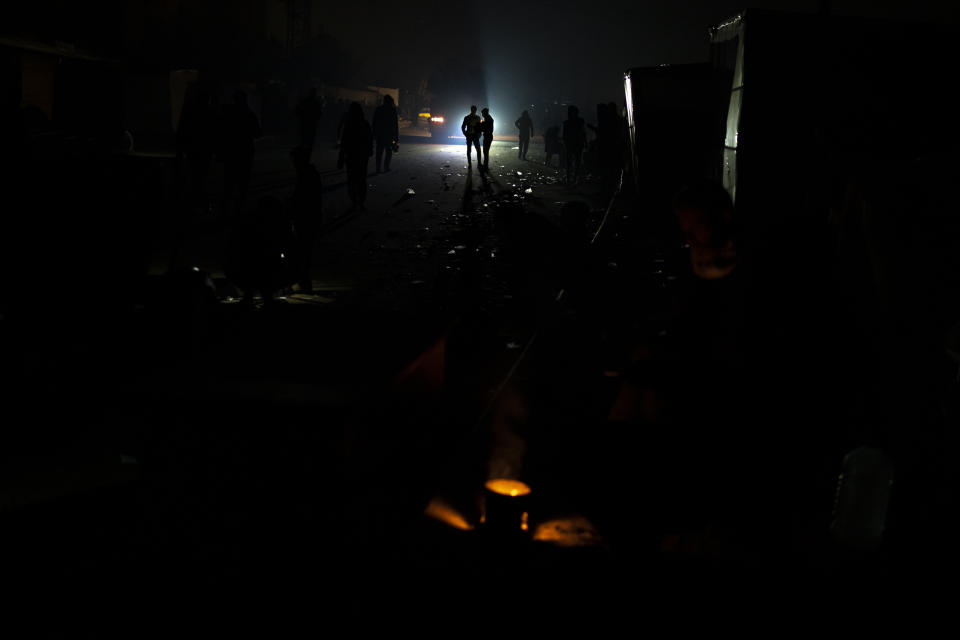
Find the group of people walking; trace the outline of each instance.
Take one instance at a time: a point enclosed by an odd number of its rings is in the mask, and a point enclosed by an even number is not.
[[[234,91],[233,103],[219,108],[214,104],[208,91],[200,87],[196,93],[193,101],[184,108],[177,132],[177,157],[181,160],[186,158],[188,170],[188,189],[190,206],[204,209],[208,207],[206,185],[214,158],[220,160],[224,166],[224,186],[222,206],[224,210],[231,206],[239,213],[243,205],[249,185],[253,164],[256,140],[262,136],[260,121],[248,104],[247,94],[241,90]]]
[[[251,176],[256,139],[262,136],[261,126],[243,91],[235,91],[233,104],[218,110],[213,105],[208,92],[199,89],[190,108],[185,109],[178,134],[178,152],[188,160],[190,193],[193,204],[199,204],[207,198],[204,190],[212,159],[218,158],[224,162],[224,211],[230,200],[241,224],[249,216],[249,243],[259,244],[265,230],[263,216],[274,218],[278,202],[260,203],[255,212],[246,216],[241,215]],[[294,276],[301,290],[310,291],[310,255],[321,225],[322,184],[320,174],[310,160],[323,110],[315,89],[310,89],[295,108],[298,125],[299,143],[290,154],[298,178],[287,218],[294,225],[294,234],[288,244],[296,259]],[[375,156],[376,173],[390,172],[393,153],[398,150],[399,130],[398,113],[393,97],[386,95],[368,123],[361,103],[353,102],[345,111],[338,132],[338,168],[346,170],[350,210],[365,210],[370,156]],[[587,144],[587,127],[596,132],[598,167],[605,168],[620,162],[620,118],[615,105],[598,105],[598,125],[587,125],[576,106],[570,105],[562,127],[549,127],[544,134],[547,165],[556,153],[565,159],[567,184],[574,184],[581,171]],[[486,106],[479,111],[474,104],[461,124],[461,130],[466,140],[468,165],[472,166],[472,155],[475,148],[479,170],[488,171],[496,122]],[[515,123],[518,134],[518,158],[526,161],[531,139],[534,135],[534,123],[528,112],[524,110]],[[262,282],[244,278],[249,289],[259,288],[265,292],[278,281],[270,277]],[[273,246],[268,253],[278,253]]]
[[[386,95],[374,113],[372,126],[366,119],[362,106],[359,102],[353,102],[349,107],[341,124],[339,140],[339,151],[338,168],[346,168],[348,192],[351,203],[351,209],[365,209],[368,166],[370,157],[375,155],[376,173],[389,172],[393,153],[398,150],[399,130],[398,115],[395,103],[391,95]]]
[[[461,126],[461,131],[466,138],[468,166],[473,164],[471,156],[472,148],[476,149],[478,167],[482,170],[489,169],[489,155],[493,140],[494,120],[485,106],[481,111],[482,117],[477,114],[477,106],[471,105],[469,114],[464,119]],[[481,135],[483,154],[481,156]]]
[[[561,127],[549,127],[544,134],[545,152],[545,164],[550,165],[554,154],[565,159],[567,184],[575,184],[582,171],[584,156],[588,147],[587,127],[595,132],[597,142],[596,149],[596,166],[604,176],[622,164],[622,155],[625,142],[622,121],[615,103],[597,105],[597,125],[588,125],[580,115],[578,107],[569,104],[566,118]],[[476,106],[471,106],[469,113],[464,119],[460,129],[466,139],[468,165],[472,166],[472,150],[476,149],[479,169],[486,171],[489,167],[489,155],[494,136],[494,119],[487,108],[483,108],[478,116]],[[524,110],[515,123],[518,133],[518,158],[526,161],[530,140],[534,134],[534,124],[528,112]]]
[[[592,147],[593,167],[600,175],[606,186],[613,180],[613,176],[622,168],[624,160],[623,155],[627,141],[625,123],[619,112],[617,104],[597,104],[597,125],[587,124],[581,116],[577,107],[573,105],[568,106],[567,120],[562,124],[562,132],[554,127],[545,134],[546,163],[550,164],[553,154],[565,158],[567,184],[575,184],[582,170],[584,159],[588,149],[587,127],[595,133],[596,142]]]
[[[494,137],[494,118],[490,115],[489,108],[485,107],[479,112],[483,115],[477,115],[477,108],[474,104],[470,109],[470,113],[465,117],[461,126],[461,131],[466,139],[468,165],[472,165],[472,149],[476,149],[479,169],[486,171],[489,167],[489,156]],[[533,135],[533,123],[527,111],[523,111],[521,117],[516,120],[515,124],[519,131],[519,159],[525,159],[530,139]]]

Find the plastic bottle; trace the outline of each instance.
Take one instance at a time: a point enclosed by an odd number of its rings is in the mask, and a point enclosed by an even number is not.
[[[844,456],[843,467],[839,479],[830,531],[835,541],[844,546],[860,550],[871,551],[879,549],[886,524],[889,501],[893,479],[893,466],[885,453],[876,447],[859,446]]]

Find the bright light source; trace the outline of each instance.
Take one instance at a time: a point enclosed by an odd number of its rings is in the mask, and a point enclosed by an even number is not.
[[[429,119],[433,122],[442,123],[444,122],[444,118],[439,116],[434,116]]]
[[[528,495],[531,491],[529,486],[522,482],[508,479],[493,479],[485,482],[485,487],[496,494],[514,496]]]
[[[431,113],[427,112],[423,112],[418,114],[419,117],[429,118],[431,117]]]

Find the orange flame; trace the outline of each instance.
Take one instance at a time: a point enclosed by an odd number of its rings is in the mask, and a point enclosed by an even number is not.
[[[519,496],[524,496],[530,494],[531,490],[529,486],[522,482],[508,479],[499,478],[497,479],[492,479],[486,482],[485,487],[489,490],[500,495]]]
[[[459,530],[467,531],[474,529],[474,526],[467,521],[463,516],[452,507],[440,498],[433,498],[424,511],[425,515],[448,525]]]

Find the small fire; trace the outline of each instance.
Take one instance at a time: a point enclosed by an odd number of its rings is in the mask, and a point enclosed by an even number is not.
[[[529,486],[522,482],[514,480],[504,479],[493,479],[486,482],[485,487],[494,493],[516,497],[530,494],[531,490]]]

